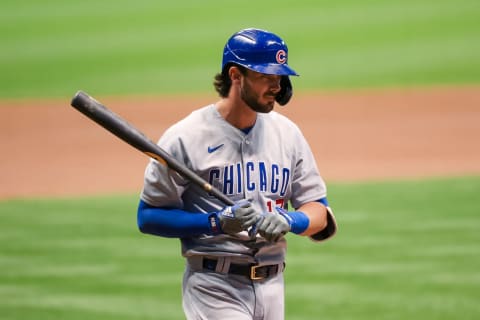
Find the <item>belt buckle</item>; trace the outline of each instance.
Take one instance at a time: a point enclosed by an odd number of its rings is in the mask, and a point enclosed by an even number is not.
[[[256,265],[252,265],[254,266],[251,266],[250,273],[250,279],[253,280],[261,280],[265,278],[266,277],[260,276],[259,277],[256,273],[256,269],[260,267],[261,266]]]

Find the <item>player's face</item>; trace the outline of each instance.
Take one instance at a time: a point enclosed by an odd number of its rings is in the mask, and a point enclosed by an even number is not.
[[[240,94],[243,101],[253,110],[260,113],[267,113],[273,110],[276,96],[280,90],[280,82],[281,76],[277,75],[269,75],[247,70],[247,72],[243,78],[241,90]]]

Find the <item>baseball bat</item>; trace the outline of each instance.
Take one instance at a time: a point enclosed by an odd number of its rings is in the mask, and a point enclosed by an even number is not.
[[[183,164],[174,158],[152,141],[136,128],[118,115],[114,113],[105,106],[83,91],[78,91],[72,99],[71,106],[122,140],[143,153],[152,158],[167,166],[200,187],[207,192],[211,194],[226,205],[234,205],[234,202],[225,195]]]

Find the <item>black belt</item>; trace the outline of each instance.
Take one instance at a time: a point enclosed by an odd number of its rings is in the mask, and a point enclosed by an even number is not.
[[[262,280],[267,279],[274,276],[283,271],[283,268],[280,268],[278,264],[274,265],[267,265],[261,266],[253,264],[241,265],[243,264],[235,264],[231,263],[227,274],[232,274],[245,276],[252,280]],[[218,260],[205,258],[203,260],[203,268],[212,271],[216,271]],[[282,265],[285,266],[285,264]]]

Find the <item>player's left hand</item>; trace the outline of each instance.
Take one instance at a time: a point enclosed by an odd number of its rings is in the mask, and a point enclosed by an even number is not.
[[[232,206],[228,206],[224,208],[220,211],[215,213],[220,223],[221,228],[222,232],[228,234],[233,235],[242,231],[246,230],[254,224],[257,219],[257,214],[252,206],[251,202],[247,200],[242,200],[237,202]]]
[[[276,208],[275,212],[268,213],[264,213],[261,218],[257,223],[256,230],[262,237],[271,242],[276,242],[283,236],[291,230],[291,226],[287,216],[283,215],[281,212],[282,208]]]

